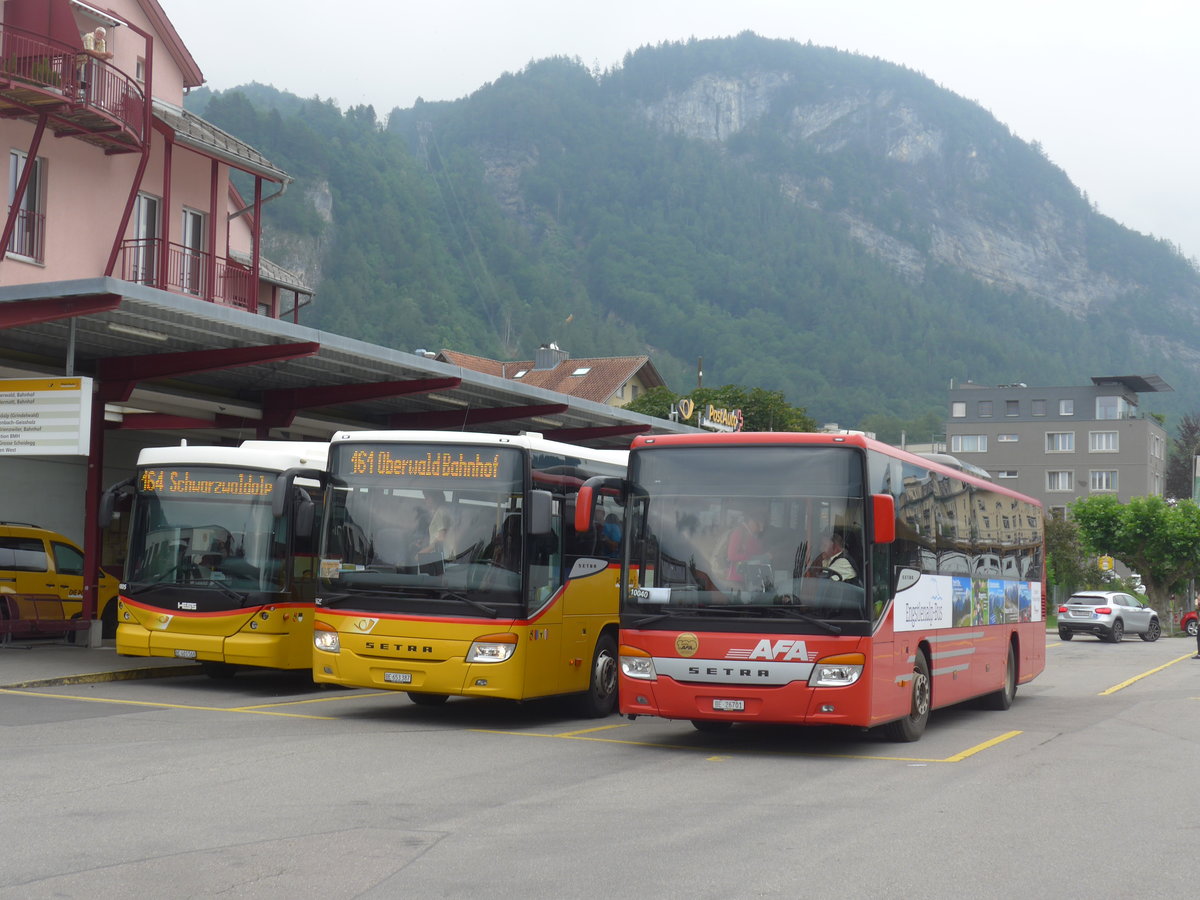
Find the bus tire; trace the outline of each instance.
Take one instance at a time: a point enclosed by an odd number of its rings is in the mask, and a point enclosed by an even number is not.
[[[410,701],[417,705],[429,707],[441,706],[446,703],[448,699],[448,695],[444,694],[413,692],[406,692]]]
[[[618,664],[616,643],[611,634],[606,633],[601,635],[597,641],[591,665],[590,673],[589,688],[579,699],[579,714],[589,718],[601,718],[610,715],[615,709],[618,696]]]
[[[117,621],[117,609],[118,601],[116,597],[112,597],[107,603],[101,616],[102,629],[101,630],[101,637],[104,639],[112,639],[116,637]]]
[[[1008,652],[1003,687],[999,690],[986,695],[982,699],[982,704],[985,708],[1000,711],[1006,710],[1010,708],[1015,697],[1017,689],[1017,683],[1016,660],[1013,646],[1010,641]]]
[[[237,673],[237,668],[230,664],[222,662],[202,661],[199,664],[204,675],[215,680],[228,680],[234,678]]]
[[[909,715],[883,726],[886,737],[895,742],[913,742],[919,739],[923,733],[927,724],[931,707],[931,683],[928,663],[922,651],[918,649],[914,660],[911,685],[911,703]]]

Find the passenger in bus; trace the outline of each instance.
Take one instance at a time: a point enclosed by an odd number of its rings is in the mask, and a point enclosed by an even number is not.
[[[600,533],[600,547],[608,558],[617,558],[620,550],[622,534],[620,520],[615,514],[609,513],[606,517]]]
[[[847,552],[844,532],[834,528],[823,537],[820,552],[808,570],[809,577],[822,577],[845,582],[857,581],[859,574],[859,568]]]
[[[735,584],[741,584],[744,579],[741,565],[752,560],[762,560],[765,550],[762,536],[765,528],[763,515],[755,512],[746,513],[742,520],[730,534],[726,547],[726,561],[728,565],[727,578]]]
[[[453,556],[449,535],[452,524],[452,519],[449,511],[446,507],[444,497],[440,491],[430,491],[425,494],[425,505],[429,515],[429,522],[427,530],[427,541],[418,550],[419,558],[428,555],[436,555],[445,560]]]

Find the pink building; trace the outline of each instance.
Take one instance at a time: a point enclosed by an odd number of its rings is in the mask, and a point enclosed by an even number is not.
[[[69,0],[4,0],[0,23],[0,144],[7,149],[8,203],[0,243],[7,251],[0,263],[0,287],[109,276],[273,317],[291,313],[312,294],[297,278],[261,258],[261,206],[284,190],[291,179],[250,146],[183,109],[185,90],[203,84],[203,75],[156,0],[108,0],[103,4]],[[230,177],[243,172],[244,200]]]

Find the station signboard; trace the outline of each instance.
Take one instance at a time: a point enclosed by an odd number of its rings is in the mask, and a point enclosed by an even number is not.
[[[30,456],[87,455],[89,450],[92,403],[92,379],[84,377],[64,377],[60,378],[0,380],[0,456]]]

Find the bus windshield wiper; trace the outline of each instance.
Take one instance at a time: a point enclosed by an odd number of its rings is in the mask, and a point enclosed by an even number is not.
[[[777,615],[785,617],[798,619],[822,629],[833,635],[838,635],[842,633],[842,628],[812,616],[792,606],[778,605],[780,606],[764,606],[755,608],[763,610],[764,616]]]
[[[463,594],[451,591],[447,591],[442,595],[444,599],[453,599],[469,605],[492,618],[496,618],[499,614],[495,608],[479,602],[468,596]]]
[[[395,599],[399,597],[412,600],[453,600],[470,606],[491,618],[496,618],[499,614],[495,608],[479,602],[468,596],[454,591],[445,591],[434,597],[419,593],[414,593],[410,587],[401,585],[394,586],[374,586],[368,590],[354,587],[349,591],[341,593],[322,595],[322,606],[329,606],[347,598]]]

